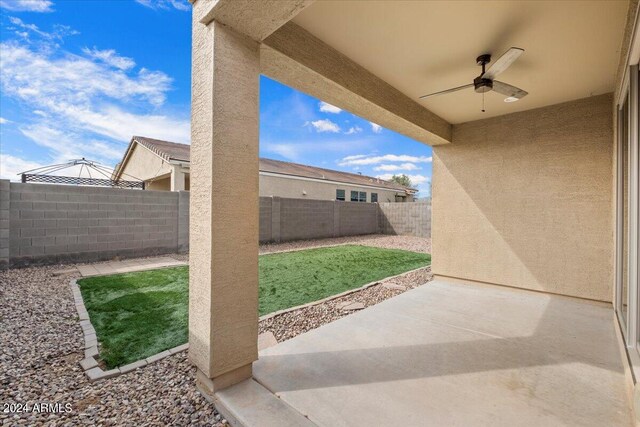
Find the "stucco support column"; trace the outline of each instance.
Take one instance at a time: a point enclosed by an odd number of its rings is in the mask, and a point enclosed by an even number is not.
[[[173,166],[171,173],[171,191],[185,191],[185,174],[181,166]]]
[[[257,360],[258,311],[258,224],[259,220],[258,161],[259,43],[215,21],[205,25],[194,20],[193,27],[191,185],[189,316],[189,358],[198,367],[197,386],[206,396],[252,376],[252,361]]]

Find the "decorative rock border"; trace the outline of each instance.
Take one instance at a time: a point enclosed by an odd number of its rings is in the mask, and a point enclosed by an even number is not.
[[[96,358],[99,354],[97,337],[95,329],[91,323],[76,279],[71,279],[70,285],[84,337],[84,346],[85,358],[80,361],[80,365],[90,382],[95,382],[101,380],[115,377],[132,371],[163,359],[174,354],[188,350],[188,343],[184,344],[137,361],[120,367],[105,371],[99,366]]]

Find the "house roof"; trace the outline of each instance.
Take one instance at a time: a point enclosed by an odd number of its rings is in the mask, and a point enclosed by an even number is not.
[[[171,160],[190,161],[190,146],[186,144],[182,144],[139,136],[133,136],[132,140],[144,146],[166,160]]]
[[[384,180],[374,177],[322,168],[306,165],[264,158],[260,158],[260,163],[259,168],[261,172],[267,172],[295,176],[354,184],[374,186],[386,188],[397,191],[417,191],[414,189],[403,186],[394,182]]]
[[[259,163],[259,170],[263,172],[339,182],[380,187],[402,192],[414,192],[418,190],[403,186],[394,182],[384,180],[374,177],[322,168],[306,165],[264,158],[260,158]],[[131,149],[131,145],[135,142],[142,145],[167,161],[175,161],[190,162],[190,145],[155,139],[139,136],[133,136],[131,142],[130,146],[124,159],[116,168],[119,172],[120,167],[126,163],[127,155]]]

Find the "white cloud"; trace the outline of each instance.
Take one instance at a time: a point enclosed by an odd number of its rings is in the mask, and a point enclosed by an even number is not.
[[[376,133],[381,133],[382,129],[383,128],[379,125],[372,122],[370,122],[371,127],[373,132]]]
[[[310,156],[319,155],[325,155],[329,153],[339,156],[355,149],[368,150],[372,148],[372,143],[370,139],[364,138],[352,138],[346,145],[344,137],[337,137],[334,139],[325,140],[320,143],[313,141],[306,140],[298,141],[279,141],[281,140],[271,141],[263,138],[260,143],[261,149],[268,153],[275,153],[289,160],[296,161],[302,161]]]
[[[191,6],[184,0],[134,0],[138,3],[144,6],[155,10],[162,9],[169,9],[174,8],[181,11],[191,11]]]
[[[430,178],[426,176],[422,175],[409,175],[409,177],[413,185],[417,185],[418,186],[425,183],[429,182]]]
[[[134,135],[139,135],[182,143],[190,143],[190,124],[188,119],[184,120],[178,119],[164,115],[148,114],[136,114],[128,112],[118,107],[111,106],[106,108],[95,110],[70,107],[62,112],[69,118],[76,121],[77,125],[85,129],[116,140],[127,141]]]
[[[395,171],[405,171],[420,170],[419,166],[413,163],[404,163],[399,165],[391,164],[383,164],[374,168],[375,171],[388,171],[386,172]]]
[[[370,156],[358,155],[358,157],[352,156],[346,157],[337,162],[341,166],[370,165],[378,164],[386,162],[400,162],[423,163],[429,163],[432,161],[432,157],[422,156],[400,155],[388,154],[387,155],[375,156]]]
[[[422,175],[408,175],[409,179],[410,179],[413,186],[418,186],[422,184],[426,183],[430,180],[429,177]],[[393,176],[393,174],[380,174],[382,175],[378,175],[375,177],[385,180],[390,180]]]
[[[362,132],[362,128],[361,128],[358,126],[353,126],[355,127],[351,127],[347,132],[346,130],[345,134],[350,135],[350,134],[354,134]]]
[[[27,160],[11,155],[3,154],[0,158],[0,179],[8,179],[14,181],[20,181],[18,174],[26,171],[44,166],[40,163]]]
[[[294,161],[299,161],[302,153],[299,145],[295,144],[291,144],[285,143],[279,144],[264,144],[265,151],[277,154],[289,160]]]
[[[336,114],[340,113],[342,110],[341,108],[337,107],[323,101],[322,100],[319,104],[319,108],[321,112]]]
[[[8,29],[13,30],[16,34],[22,38],[29,40],[30,35],[35,35],[51,42],[58,41],[62,41],[64,37],[80,34],[79,32],[66,25],[58,25],[60,24],[53,25],[53,31],[49,32],[44,31],[34,24],[28,24],[24,22],[19,18],[15,17],[9,17],[9,22],[16,27],[8,27]],[[52,46],[43,46],[50,49]],[[57,45],[53,46],[57,47]]]
[[[127,70],[132,68],[135,66],[135,62],[131,58],[125,57],[118,55],[114,49],[100,50],[96,48],[90,49],[85,47],[82,50],[85,54],[92,58],[100,60],[106,64],[118,69],[123,70]]]
[[[80,157],[111,164],[120,159],[132,135],[141,135],[179,142],[188,143],[190,138],[190,124],[187,115],[161,113],[168,92],[171,88],[172,80],[166,73],[142,68],[135,73],[132,69],[135,64],[133,59],[120,56],[113,50],[85,49],[86,57],[63,51],[56,45],[51,49],[52,41],[44,36],[38,43],[29,41],[22,43],[12,40],[1,43],[2,59],[0,63],[0,89],[3,95],[14,100],[24,109],[33,112],[26,123],[17,123],[21,133],[45,149],[42,157],[58,162]]]
[[[306,124],[307,125],[309,124],[315,128],[317,132],[326,132],[337,133],[341,131],[340,126],[330,120],[326,119],[319,120],[313,121]]]
[[[48,149],[48,153],[51,158],[53,163],[65,162],[74,159],[84,157],[105,162],[110,162],[119,160],[122,156],[124,149],[124,144],[117,146],[101,140],[87,138],[85,135],[71,131],[59,129],[53,125],[49,126],[46,124],[36,124],[38,125],[26,126],[20,129],[23,134],[40,146]]]
[[[25,11],[28,12],[52,12],[53,1],[48,0],[0,0],[0,8],[12,11],[19,12]]]
[[[353,155],[347,156],[342,159],[342,161],[349,161],[362,158],[368,157],[370,155],[364,154],[360,154],[356,155]]]
[[[0,117],[0,124],[10,123],[12,121],[9,121],[9,120],[2,117]]]
[[[3,60],[0,65],[2,87],[6,95],[13,96],[27,102],[35,102],[49,106],[67,104],[85,104],[94,101],[96,97],[106,97],[121,101],[125,101],[137,99],[148,102],[155,106],[163,104],[166,98],[166,93],[170,88],[172,79],[164,73],[143,68],[135,75],[130,75],[118,70],[114,70],[99,62],[67,53],[62,58],[53,58],[50,53],[40,51],[12,42],[0,43],[3,54]]]

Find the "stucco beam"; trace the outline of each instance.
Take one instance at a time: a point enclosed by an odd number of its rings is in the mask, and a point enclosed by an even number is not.
[[[261,72],[274,79],[394,131],[430,145],[441,145],[451,141],[452,127],[450,123],[428,110],[407,96],[293,22],[288,22],[264,40],[261,49]]]
[[[257,41],[261,41],[291,19],[306,7],[310,5],[315,0],[193,0],[194,10],[194,20],[206,25],[214,20],[227,26],[242,34],[244,34]]]
[[[251,376],[251,363],[257,359],[258,315],[258,230],[259,208],[258,184],[259,162],[259,43],[214,20],[209,25],[193,24],[191,139],[190,245],[189,306],[189,358],[198,367],[197,386],[207,395]],[[228,194],[242,194],[219,203]]]

